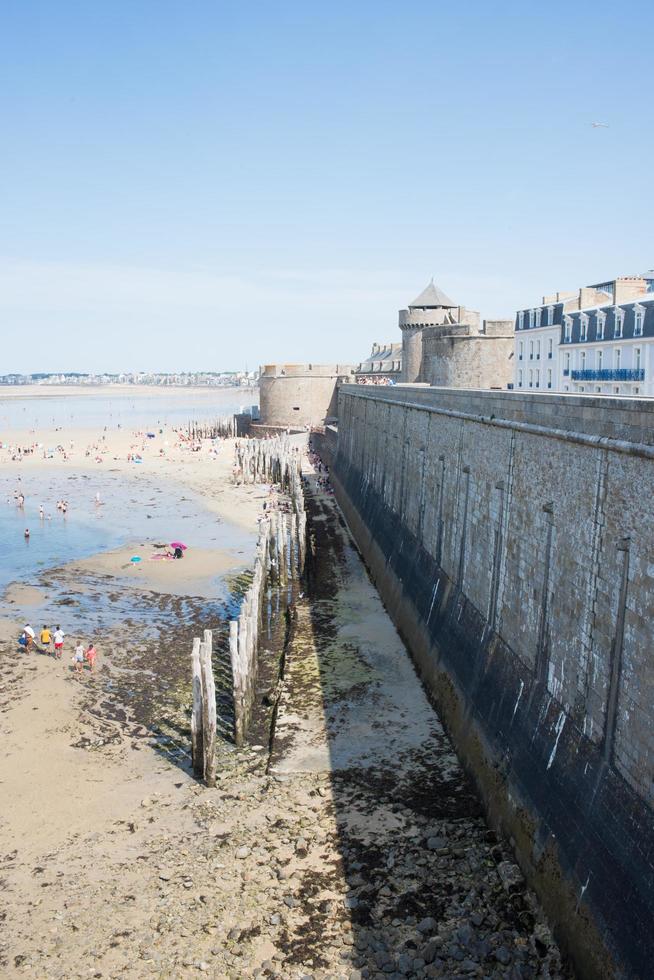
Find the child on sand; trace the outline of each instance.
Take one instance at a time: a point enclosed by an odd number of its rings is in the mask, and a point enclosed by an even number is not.
[[[87,648],[85,656],[90,668],[91,672],[93,672],[97,653],[96,649],[92,641]]]
[[[52,637],[50,629],[44,624],[40,632],[40,640],[41,646],[44,652],[49,655],[51,648]]]
[[[81,675],[83,671],[84,661],[85,658],[84,653],[84,645],[80,642],[76,647],[72,661],[77,675]]]
[[[54,639],[55,655],[57,659],[60,659],[62,655],[64,642],[64,633],[61,629],[60,625],[57,625],[54,635]]]

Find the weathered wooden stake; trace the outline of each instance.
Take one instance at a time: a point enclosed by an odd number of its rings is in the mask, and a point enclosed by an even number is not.
[[[204,642],[201,643],[199,656],[201,668],[203,725],[202,729],[203,739],[203,747],[204,777],[207,787],[213,787],[216,783],[216,734],[217,722],[215,688],[212,661],[212,635],[210,630],[204,630]]]
[[[194,637],[192,651],[192,687],[193,703],[191,721],[192,761],[194,774],[200,777],[204,776],[204,761],[203,738],[202,683],[200,659],[200,639]]]

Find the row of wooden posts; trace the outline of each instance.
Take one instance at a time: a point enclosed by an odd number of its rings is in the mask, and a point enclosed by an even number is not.
[[[235,415],[232,414],[219,417],[211,421],[189,421],[187,431],[189,438],[200,440],[206,438],[214,439],[219,438],[235,438],[237,434],[237,424]]]
[[[255,697],[258,668],[259,639],[270,589],[274,586],[284,590],[287,602],[292,591],[287,587],[301,578],[306,558],[306,516],[302,483],[300,456],[284,438],[238,442],[235,450],[237,471],[248,473],[248,482],[276,483],[289,497],[289,510],[268,509],[261,520],[255,555],[253,579],[244,597],[238,618],[230,621],[229,648],[233,679],[234,735],[236,744],[242,744],[247,734]],[[205,780],[207,786],[216,786],[216,738],[217,720],[215,687],[212,662],[212,632],[205,629],[203,639],[194,638],[192,650],[193,707],[191,720],[192,762],[195,775]]]
[[[238,442],[235,448],[237,481],[247,473],[247,482],[275,483],[289,495],[290,503],[288,512],[269,510],[261,521],[255,559],[253,580],[244,598],[239,618],[230,622],[230,654],[232,669],[235,716],[235,742],[241,745],[246,736],[253,708],[257,681],[259,638],[267,592],[272,585],[284,589],[302,576],[306,555],[306,516],[302,485],[300,456],[285,439],[276,438]]]

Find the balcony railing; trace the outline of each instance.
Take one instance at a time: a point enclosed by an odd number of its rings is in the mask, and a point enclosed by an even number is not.
[[[645,376],[644,368],[635,369],[621,368],[616,369],[599,369],[571,370],[571,377],[573,381],[631,381],[636,382],[643,381]]]

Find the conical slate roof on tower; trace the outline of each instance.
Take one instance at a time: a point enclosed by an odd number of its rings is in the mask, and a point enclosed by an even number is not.
[[[409,309],[416,308],[455,308],[458,304],[454,302],[438,287],[434,283],[433,278],[426,288],[422,291],[420,295],[409,304]]]

